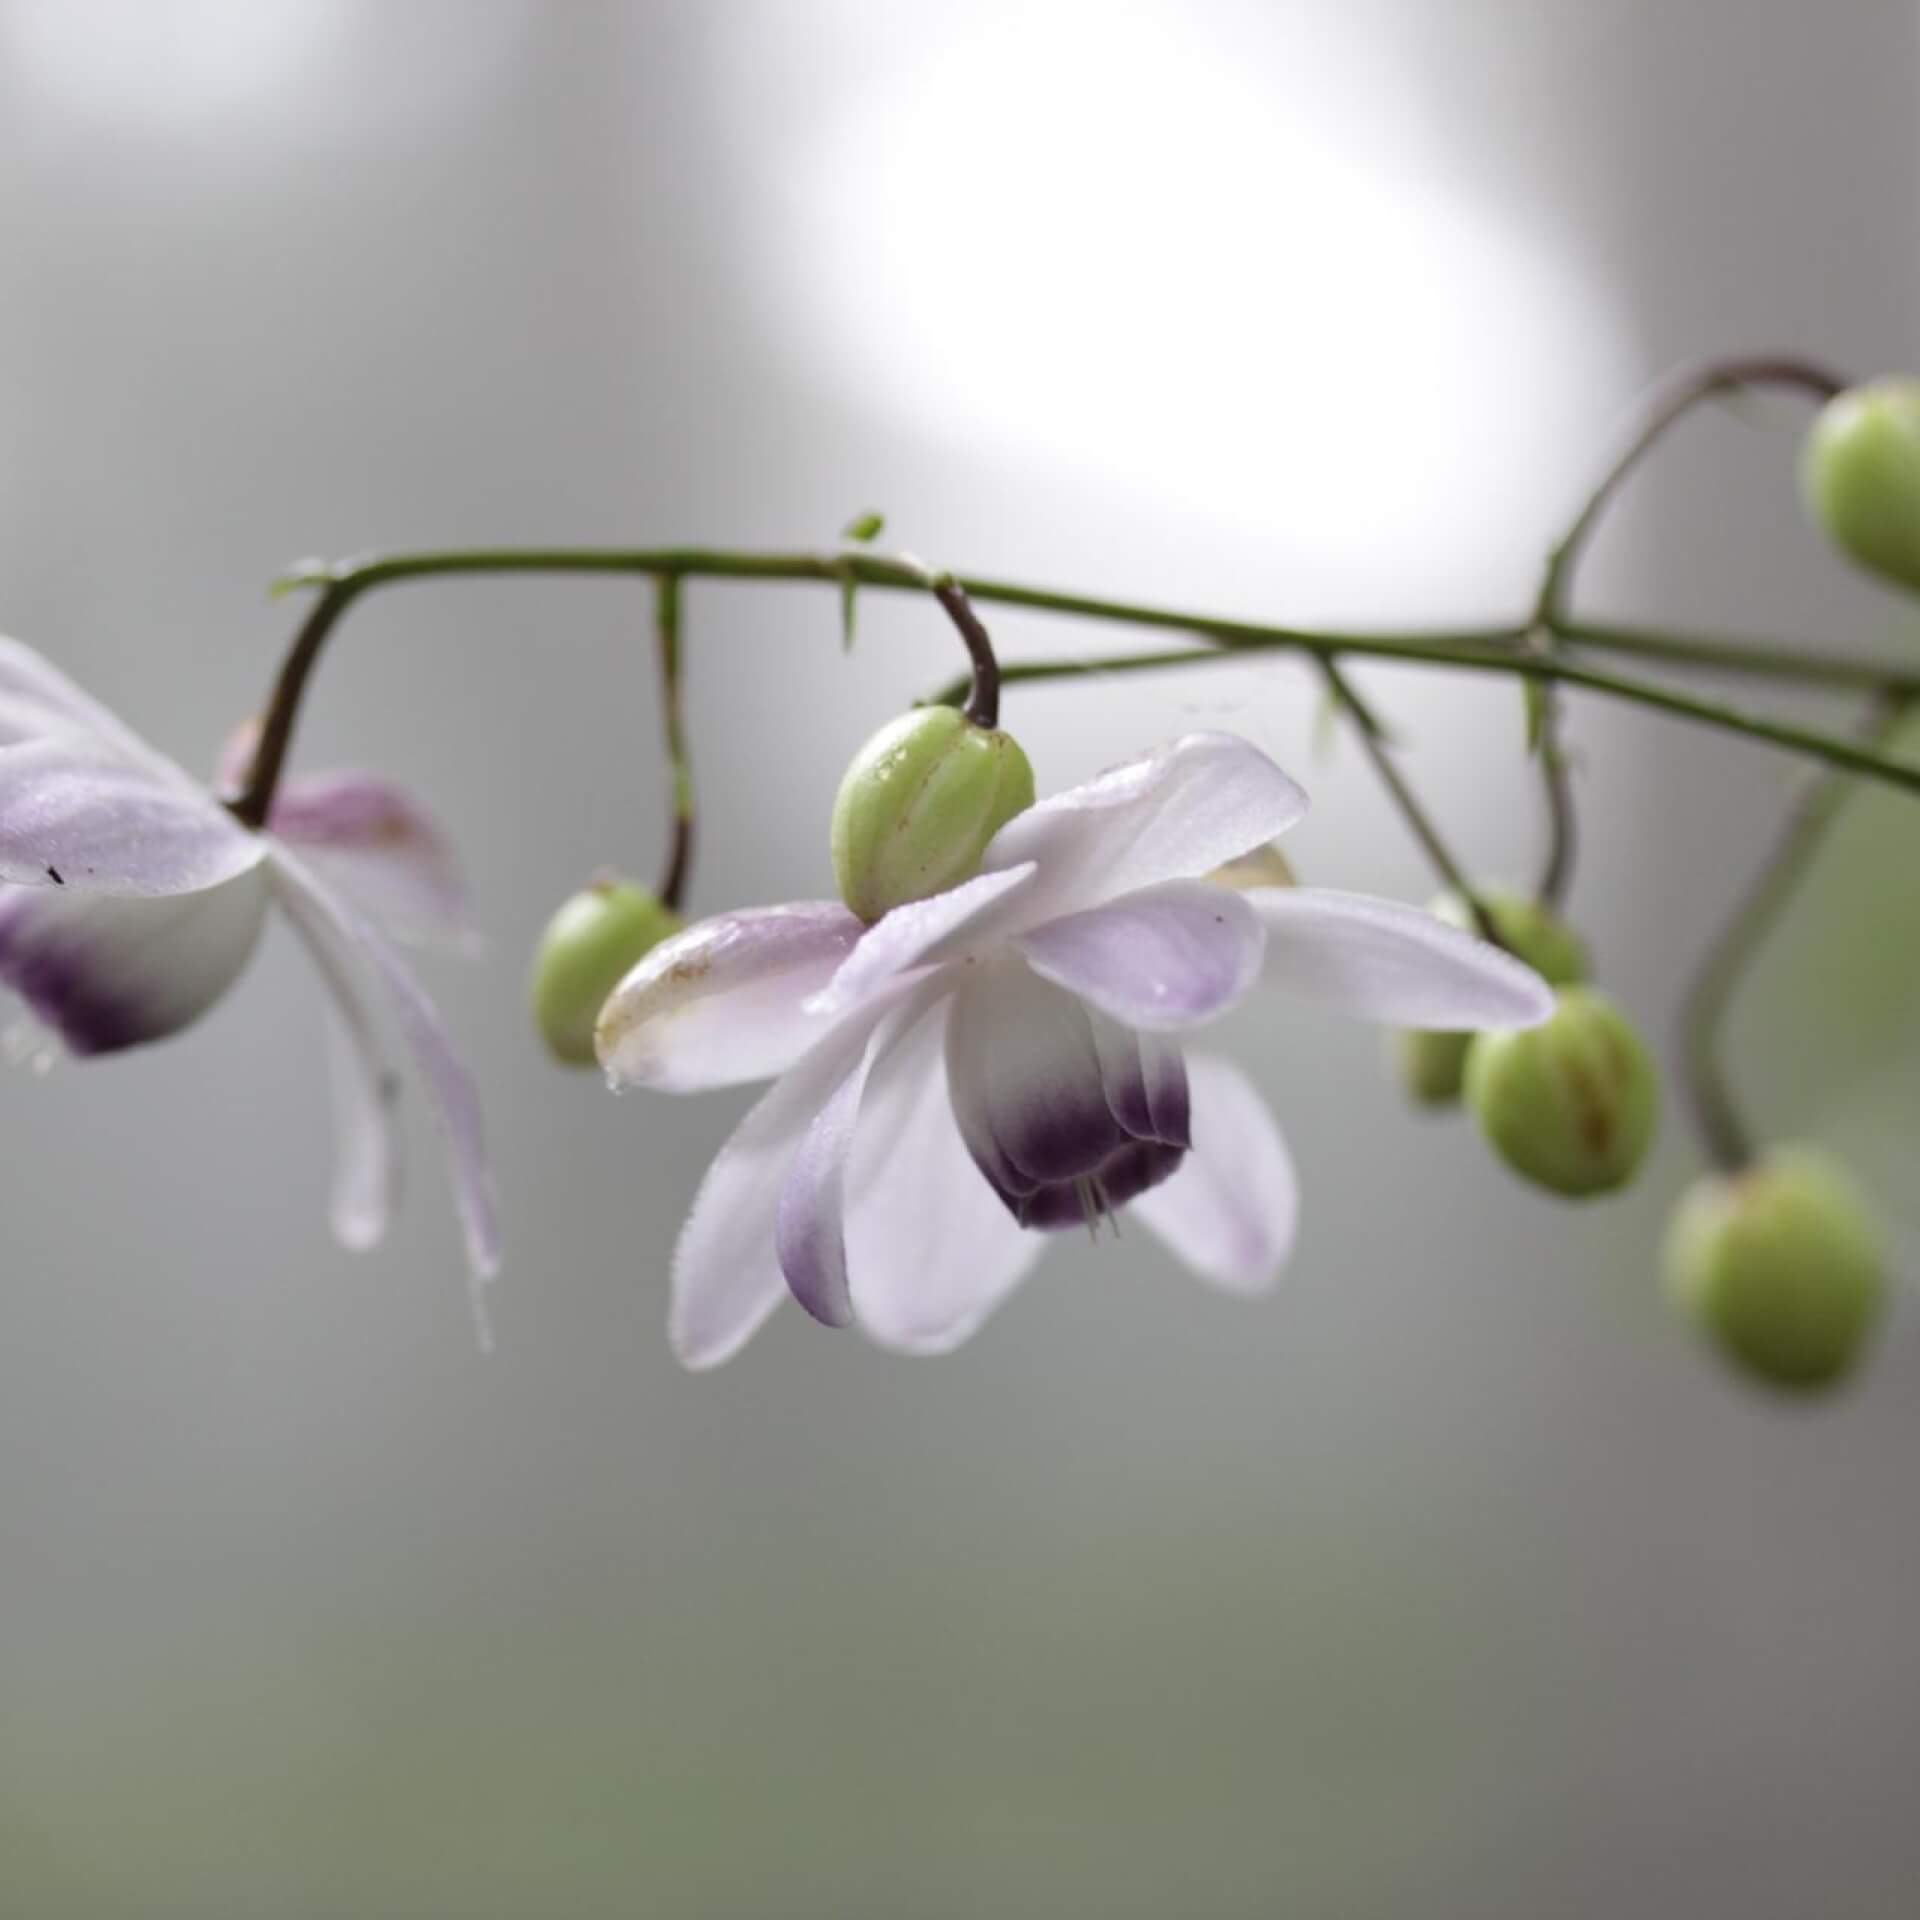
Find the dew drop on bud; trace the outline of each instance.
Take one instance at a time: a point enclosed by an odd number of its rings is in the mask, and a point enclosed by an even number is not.
[[[555,1058],[569,1065],[595,1064],[594,1026],[602,1007],[615,986],[651,949],[681,928],[683,920],[647,889],[612,878],[594,882],[565,901],[549,922],[536,947],[529,988],[532,1010],[540,1035]]]
[[[1885,1293],[1883,1241],[1877,1220],[1843,1167],[1815,1149],[1784,1146],[1738,1173],[1704,1176],[1685,1195],[1670,1225],[1663,1256],[1669,1300],[1744,1374],[1779,1390],[1807,1393],[1828,1389],[1852,1373],[1880,1317]]]
[[[1606,996],[1586,987],[1569,987],[1556,994],[1556,1010],[1545,1023],[1529,1029],[1481,1032],[1472,1042],[1465,1067],[1465,1099],[1485,1137],[1512,1169],[1544,1188],[1569,1197],[1593,1196],[1623,1187],[1638,1168],[1654,1136],[1659,1104],[1658,1069],[1630,1021]]]
[[[1506,948],[1555,987],[1579,985],[1587,977],[1587,958],[1581,938],[1549,907],[1523,895],[1491,890],[1480,895]],[[1461,1098],[1468,1051],[1475,1037],[1471,1032],[1407,1029],[1389,1035],[1391,1056],[1406,1092],[1417,1104],[1434,1107],[1451,1105]],[[1477,932],[1477,922],[1463,897],[1450,891],[1438,897],[1429,909],[1439,918],[1464,931]]]
[[[988,842],[1003,824],[1034,802],[1034,777],[1025,753],[1009,733],[976,725],[956,708],[935,706],[906,713],[879,730],[855,755],[840,786],[831,820],[831,853],[842,900],[869,925],[894,907],[940,893],[976,875]]]
[[[1812,424],[1803,446],[1800,471],[1803,500],[1811,519],[1839,548],[1864,567],[1903,586],[1920,590],[1920,381],[1892,377],[1844,391],[1828,403]]]

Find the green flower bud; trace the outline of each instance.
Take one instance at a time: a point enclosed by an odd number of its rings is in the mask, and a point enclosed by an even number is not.
[[[842,899],[859,918],[871,924],[896,906],[937,894],[974,876],[988,842],[1001,825],[1034,802],[1034,778],[1025,753],[1008,733],[978,726],[953,707],[934,707],[907,712],[877,732],[855,755],[840,786],[831,820],[831,854]]]
[[[1885,1290],[1883,1244],[1878,1222],[1842,1167],[1816,1150],[1791,1147],[1774,1150],[1743,1173],[1703,1177],[1685,1196],[1667,1235],[1664,1264],[1669,1297],[1733,1362],[1754,1378],[1785,1391],[1812,1392],[1831,1387],[1850,1372],[1880,1316]]]
[[[1809,516],[1834,543],[1861,565],[1904,586],[1920,589],[1920,380],[1888,379],[1845,391],[1828,403],[1810,428],[1801,457],[1801,490]]]
[[[552,917],[536,947],[530,982],[530,1000],[537,1028],[551,1053],[564,1064],[589,1065],[595,1063],[594,1028],[602,1007],[615,986],[647,952],[681,928],[683,919],[650,891],[622,880],[599,879],[567,900]]]
[[[1505,946],[1555,987],[1577,985],[1587,977],[1587,956],[1579,936],[1549,908],[1529,897],[1505,892],[1488,892],[1481,895]],[[1471,1032],[1436,1030],[1401,1030],[1389,1035],[1390,1051],[1406,1092],[1420,1105],[1439,1106],[1456,1102],[1461,1096],[1467,1056],[1474,1037]],[[1437,917],[1465,931],[1478,931],[1475,919],[1463,897],[1450,891],[1439,896],[1430,907]]]
[[[1659,1101],[1658,1070],[1631,1023],[1603,994],[1577,985],[1558,992],[1556,1012],[1542,1025],[1528,1029],[1483,1032],[1472,1041],[1465,1069],[1465,1098],[1484,1135],[1512,1168],[1542,1186],[1569,1197],[1593,1195],[1622,1187],[1636,1170],[1654,1135]]]

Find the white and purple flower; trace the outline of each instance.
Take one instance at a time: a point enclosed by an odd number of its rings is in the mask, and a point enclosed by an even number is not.
[[[687,1366],[712,1367],[736,1353],[788,1291],[816,1318],[903,1351],[944,1352],[969,1337],[1030,1269],[1049,1229],[1099,1221],[1126,1205],[1202,1278],[1238,1294],[1271,1287],[1292,1246],[1297,1202],[1290,1158],[1260,1095],[1224,1060],[1185,1054],[1179,1036],[1224,1014],[1261,981],[1346,1013],[1406,1027],[1473,1028],[1532,1025],[1552,1012],[1552,994],[1531,969],[1418,909],[1362,896],[1296,887],[1225,885],[1207,876],[1291,827],[1307,808],[1303,792],[1252,745],[1229,735],[1193,734],[1014,817],[991,841],[977,877],[865,926],[839,903],[815,902],[720,914],[658,946],[618,987],[600,1017],[599,1053],[613,1083],[686,1091],[775,1078],[714,1160],[678,1241],[669,1334]]]
[[[338,1155],[332,1214],[338,1239],[358,1250],[382,1238],[398,1191],[396,1106],[402,1079],[390,1030],[418,1071],[448,1146],[459,1215],[476,1286],[498,1270],[499,1240],[475,1090],[424,990],[362,910],[403,935],[460,932],[463,900],[448,844],[422,809],[397,787],[363,774],[326,774],[282,783],[266,832],[249,831],[205,785],[159,754],[30,647],[0,638],[0,978],[72,1055],[103,1055],[173,1035],[199,1017],[233,984],[255,949],[271,903],[279,905],[314,961],[328,994],[336,1031]]]

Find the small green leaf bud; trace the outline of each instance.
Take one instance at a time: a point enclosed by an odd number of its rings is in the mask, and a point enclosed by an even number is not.
[[[976,875],[986,846],[1000,826],[1034,802],[1034,778],[1025,753],[1008,733],[978,726],[956,708],[932,707],[906,713],[879,730],[855,755],[839,788],[831,823],[831,856],[843,901],[869,925],[898,905],[935,895]]]
[[[1920,381],[1895,378],[1849,389],[1828,402],[1809,430],[1801,456],[1801,490],[1809,516],[1834,543],[1861,565],[1908,588],[1920,589]]]
[[[1465,1070],[1465,1099],[1486,1138],[1516,1172],[1555,1192],[1576,1198],[1621,1188],[1636,1170],[1654,1136],[1659,1102],[1658,1070],[1631,1023],[1610,1000],[1593,989],[1576,986],[1559,990],[1555,1014],[1537,1028],[1481,1032],[1470,1045]]]
[[[1587,956],[1579,936],[1548,907],[1526,896],[1493,890],[1480,895],[1505,946],[1555,987],[1581,984],[1587,976]],[[1421,1105],[1440,1106],[1455,1103],[1461,1095],[1468,1051],[1474,1037],[1471,1032],[1435,1030],[1401,1030],[1389,1035],[1389,1047],[1408,1096]],[[1432,902],[1431,911],[1448,923],[1470,933],[1479,931],[1473,912],[1461,896],[1449,890]]]
[[[1850,1373],[1880,1316],[1885,1290],[1882,1234],[1872,1212],[1842,1167],[1814,1149],[1787,1146],[1734,1175],[1707,1175],[1690,1189],[1673,1218],[1664,1249],[1668,1296],[1741,1370],[1772,1387],[1794,1392],[1816,1392],[1832,1386]]]
[[[587,1066],[595,1063],[594,1028],[602,1007],[615,986],[646,953],[682,927],[682,918],[647,889],[616,878],[603,878],[572,896],[554,914],[537,944],[530,980],[530,999],[536,1025],[550,1052],[562,1063]]]

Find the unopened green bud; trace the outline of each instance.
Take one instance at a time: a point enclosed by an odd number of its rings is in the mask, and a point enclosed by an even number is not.
[[[1497,891],[1480,894],[1504,946],[1556,987],[1580,984],[1586,978],[1587,958],[1581,938],[1550,908],[1526,896]],[[1461,1096],[1468,1052],[1475,1036],[1471,1032],[1439,1030],[1399,1030],[1388,1037],[1397,1071],[1409,1096],[1422,1105],[1437,1106],[1455,1103]],[[1450,891],[1439,896],[1430,907],[1437,917],[1465,931],[1478,932],[1478,922],[1463,897]]]
[[[1852,1370],[1880,1316],[1885,1292],[1883,1238],[1873,1213],[1842,1167],[1814,1149],[1790,1147],[1774,1150],[1742,1173],[1704,1177],[1686,1194],[1667,1234],[1665,1268],[1669,1297],[1738,1367],[1769,1386],[1810,1393],[1833,1386]]]
[[[1034,780],[1026,754],[1008,733],[978,726],[955,707],[932,707],[905,713],[873,735],[854,757],[841,784],[831,820],[831,853],[841,896],[851,911],[870,924],[898,905],[937,894],[976,875],[987,843],[1005,822],[1034,803]]]
[[[683,920],[650,891],[619,879],[600,879],[566,900],[547,925],[536,948],[530,982],[530,1001],[539,1032],[554,1057],[567,1064],[590,1065],[595,1062],[594,1026],[603,1005],[617,983],[652,948],[681,928]]]
[[[1801,458],[1801,487],[1807,511],[1824,533],[1859,564],[1904,586],[1920,590],[1920,380],[1892,378],[1845,390],[1826,405],[1808,432]]]
[[[1658,1069],[1629,1020],[1602,993],[1578,986],[1560,990],[1554,1015],[1536,1028],[1483,1032],[1472,1042],[1465,1069],[1465,1098],[1485,1137],[1517,1172],[1556,1193],[1577,1197],[1613,1191],[1631,1179],[1653,1138],[1659,1104]]]

